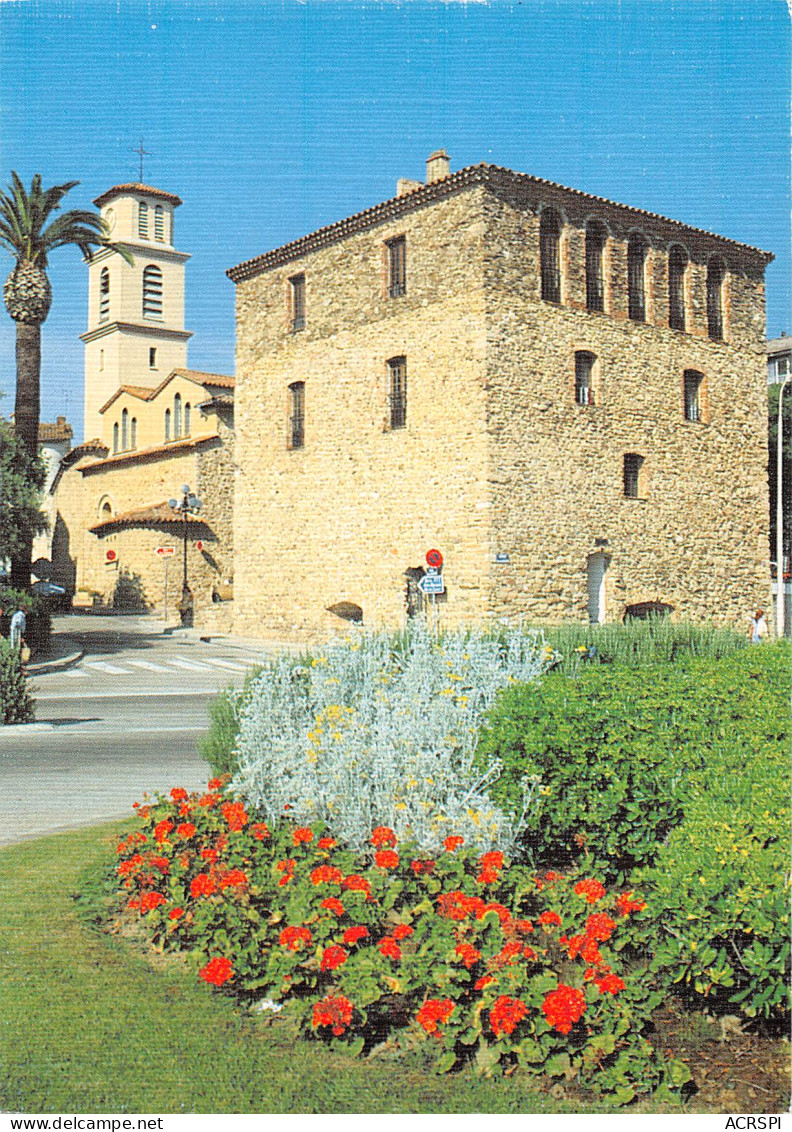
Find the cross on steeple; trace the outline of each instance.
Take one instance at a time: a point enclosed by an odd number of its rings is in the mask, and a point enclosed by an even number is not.
[[[143,157],[151,154],[150,152],[145,150],[143,146],[143,140],[141,137],[138,148],[132,147],[132,152],[138,153],[140,165],[139,179],[140,183],[143,183]]]

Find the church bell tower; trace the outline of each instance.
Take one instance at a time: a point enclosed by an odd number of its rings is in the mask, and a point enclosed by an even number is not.
[[[182,202],[178,196],[139,182],[114,186],[93,201],[107,223],[110,240],[127,248],[135,260],[131,266],[111,250],[100,249],[89,262],[88,331],[80,336],[85,345],[85,439],[103,436],[101,408],[122,384],[154,389],[173,369],[187,367],[187,343],[192,334],[184,328],[184,294],[185,264],[190,255],[174,249],[174,211]]]

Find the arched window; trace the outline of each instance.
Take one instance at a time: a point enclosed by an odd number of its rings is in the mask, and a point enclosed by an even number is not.
[[[173,417],[174,429],[174,438],[182,437],[182,400],[180,394],[176,392],[174,399],[174,413]]]
[[[725,277],[725,266],[722,260],[714,258],[708,262],[707,279],[707,301],[708,335],[713,340],[721,342],[724,338],[723,298],[723,285]]]
[[[553,208],[543,209],[540,220],[540,256],[541,298],[558,304],[561,300],[560,251],[561,218]]]
[[[164,232],[164,214],[162,206],[158,205],[155,207],[154,218],[154,236],[156,241],[164,241],[165,237]]]
[[[114,454],[118,452],[119,448],[119,425],[117,421],[113,427],[113,450]]]
[[[674,329],[685,330],[686,325],[685,308],[685,274],[688,260],[685,251],[677,246],[670,248],[668,265],[669,281],[669,326]]]
[[[131,449],[136,449],[137,445],[137,421],[135,417],[131,419],[130,442]]]
[[[594,368],[597,356],[588,351],[576,351],[575,356],[575,397],[577,405],[591,405],[595,404],[594,395]]]
[[[586,304],[588,310],[604,312],[604,250],[607,238],[607,232],[603,223],[597,220],[589,220],[586,229],[585,258],[586,268]]]
[[[146,201],[140,201],[138,208],[138,236],[144,239],[148,239],[149,228],[148,219],[148,205]]]
[[[702,398],[704,383],[704,375],[698,371],[690,370],[684,370],[684,419],[691,422],[700,423],[703,418]]]
[[[189,437],[191,429],[191,406],[188,401],[184,406],[184,435]]]
[[[646,320],[645,269],[647,250],[647,245],[644,237],[637,233],[633,233],[629,236],[627,253],[628,263],[628,315],[631,320],[642,322]]]
[[[108,267],[104,267],[101,271],[100,276],[100,291],[99,314],[100,321],[105,321],[109,318],[110,298],[110,276]]]
[[[121,424],[121,447],[123,451],[127,450],[129,446],[128,441],[128,420],[129,416],[128,411],[126,408],[122,411]]]
[[[171,437],[171,411],[169,408],[165,410],[165,440],[166,442],[170,441]]]
[[[155,319],[162,319],[163,303],[163,281],[161,269],[154,265],[148,265],[143,272],[143,293],[142,312],[144,318]]]

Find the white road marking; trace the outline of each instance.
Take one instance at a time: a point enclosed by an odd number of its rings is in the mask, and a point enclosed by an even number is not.
[[[85,661],[82,666],[106,673],[122,675],[131,675],[128,669],[122,668],[107,662],[99,661]]]
[[[229,661],[217,658],[202,657],[201,662],[210,665],[241,672],[247,671],[247,666],[242,665]]]
[[[169,671],[166,667],[149,661],[136,659],[129,659],[124,662],[133,666],[147,670],[161,673]]]
[[[168,658],[167,663],[172,666],[182,669],[198,672],[207,672],[212,670],[204,664],[197,663],[174,657],[175,658]]]

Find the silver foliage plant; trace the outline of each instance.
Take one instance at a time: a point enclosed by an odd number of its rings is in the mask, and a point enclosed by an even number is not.
[[[482,768],[473,760],[481,721],[499,690],[512,681],[535,681],[558,657],[538,632],[510,628],[497,635],[481,630],[435,633],[420,619],[401,638],[384,633],[365,633],[331,643],[306,667],[283,655],[271,659],[254,682],[242,716],[237,746],[238,768],[233,784],[260,816],[273,823],[287,816],[304,825],[322,819],[338,842],[361,853],[370,847],[371,830],[380,825],[392,827],[400,841],[416,841],[419,852],[436,853],[449,834],[461,834],[468,845],[511,850],[540,789],[537,781],[526,782],[522,815],[509,815],[495,805],[486,793],[502,769],[496,761]]]

